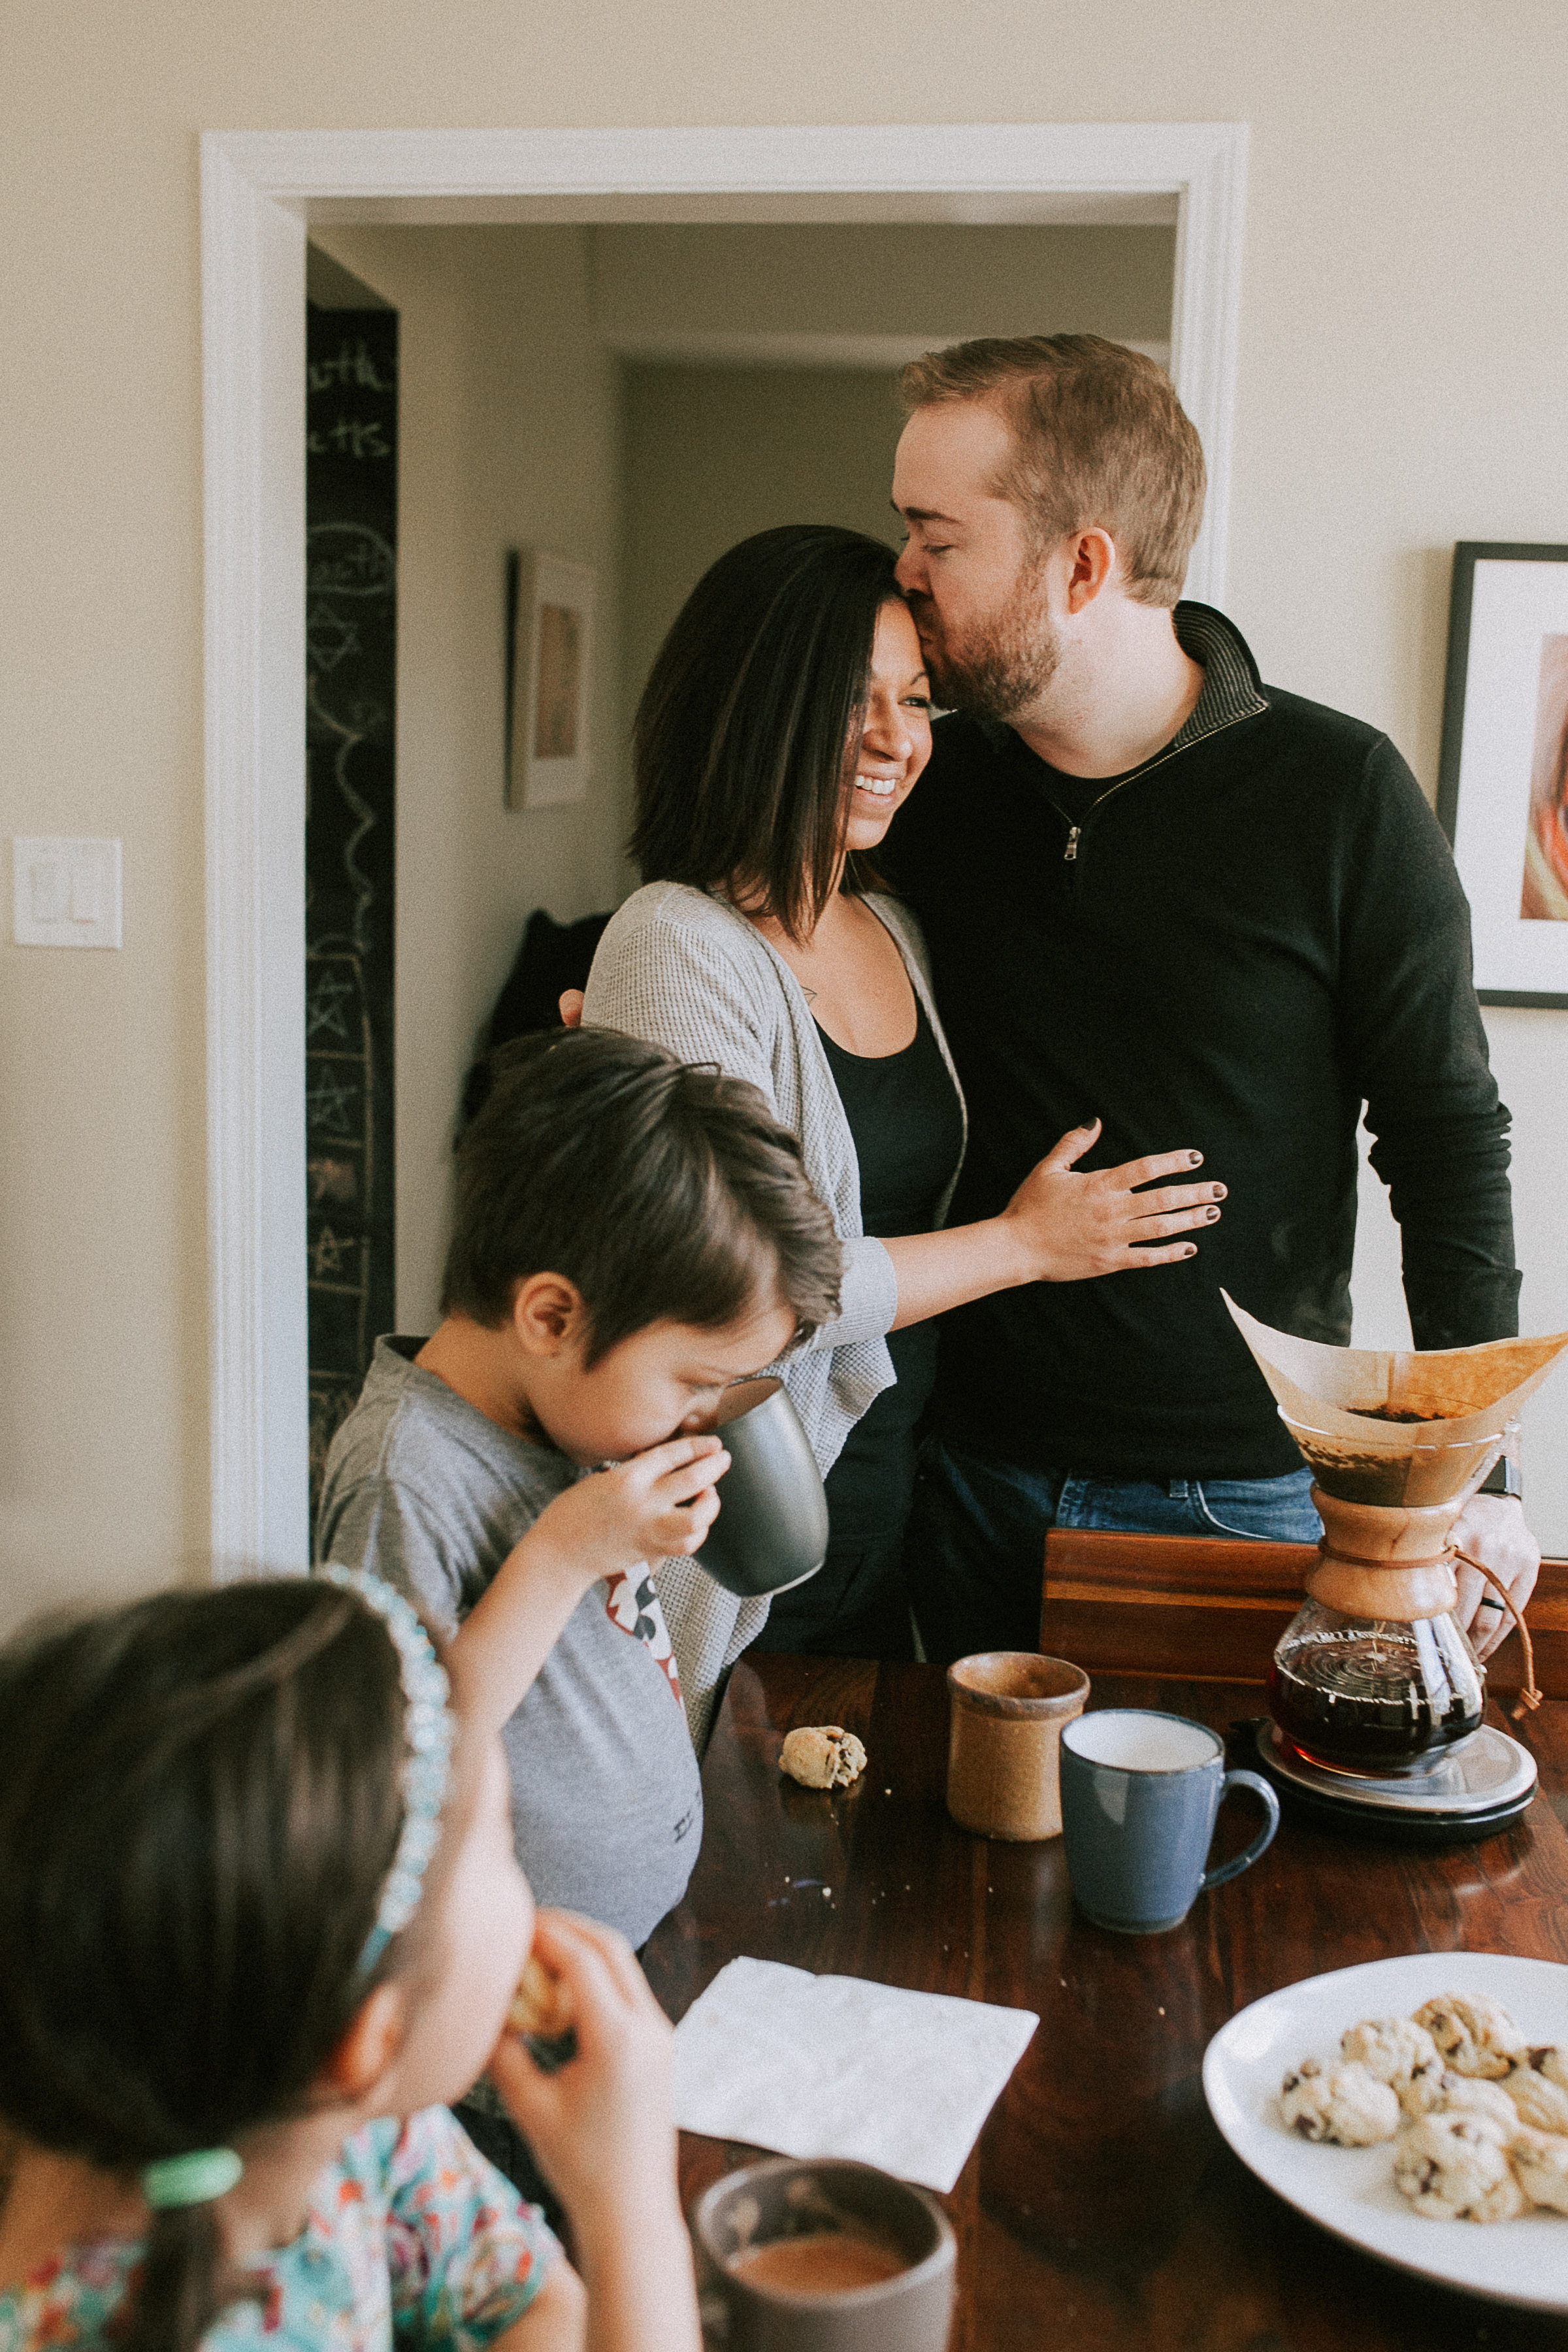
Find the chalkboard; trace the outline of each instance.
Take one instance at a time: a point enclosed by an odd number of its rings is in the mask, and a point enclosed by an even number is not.
[[[311,1509],[314,1514],[327,1451],[337,1427],[358,1396],[377,1334],[393,1329],[395,1311],[394,1118],[395,714],[398,318],[395,311],[326,310],[307,306],[307,493],[306,1162]]]

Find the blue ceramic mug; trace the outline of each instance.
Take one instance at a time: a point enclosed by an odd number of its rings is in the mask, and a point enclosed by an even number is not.
[[[1279,1823],[1279,1806],[1272,1787],[1256,1772],[1226,1770],[1222,1740],[1214,1731],[1190,1719],[1157,1711],[1126,1709],[1092,1712],[1066,1726],[1061,1735],[1060,1789],[1067,1861],[1075,1897],[1085,1915],[1098,1926],[1131,1934],[1157,1933],[1179,1925],[1200,1892],[1236,1877],[1259,1857],[1271,1843]],[[1247,1787],[1261,1799],[1268,1815],[1263,1830],[1239,1855],[1214,1870],[1205,1867],[1220,1801],[1235,1787]]]

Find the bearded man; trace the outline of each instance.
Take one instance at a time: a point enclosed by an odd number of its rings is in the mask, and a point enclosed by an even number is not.
[[[994,1214],[1057,1134],[1098,1117],[1104,1129],[1086,1165],[1113,1165],[1182,1136],[1227,1197],[1197,1256],[1147,1286],[1101,1280],[1009,1290],[949,1317],[908,1562],[917,1616],[931,1657],[1037,1646],[1044,1537],[1050,1524],[1316,1541],[1309,1475],[1223,1304],[1221,1286],[1264,1322],[1321,1342],[1348,1343],[1361,1112],[1402,1231],[1404,1283],[1416,1347],[1448,1349],[1517,1332],[1507,1131],[1471,982],[1468,912],[1445,838],[1404,760],[1374,728],[1262,683],[1246,643],[1221,613],[1178,598],[1205,497],[1202,447],[1163,370],[1132,351],[1087,335],[963,343],[907,368],[893,498],[910,533],[900,568],[942,718],[931,766],[892,834],[889,864],[927,930],[941,1009],[969,1104],[970,1147],[951,1216],[961,1223]],[[1540,1563],[1507,1463],[1455,1530],[1523,1604]],[[1484,1656],[1509,1623],[1467,1569],[1460,1608]]]

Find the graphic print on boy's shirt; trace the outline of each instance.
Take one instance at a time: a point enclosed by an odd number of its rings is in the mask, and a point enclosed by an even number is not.
[[[606,1613],[620,1630],[642,1641],[662,1670],[678,1705],[682,1703],[678,1666],[653,1576],[646,1561],[632,1572],[622,1571],[606,1580]]]

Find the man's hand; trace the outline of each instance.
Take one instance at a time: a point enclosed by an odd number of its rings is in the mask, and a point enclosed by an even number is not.
[[[1456,1523],[1450,1538],[1456,1549],[1482,1562],[1507,1590],[1514,1611],[1521,1614],[1535,1584],[1541,1562],[1541,1549],[1525,1522],[1521,1505],[1516,1498],[1499,1495],[1475,1494]],[[1475,1570],[1458,1564],[1458,1622],[1468,1632],[1479,1659],[1486,1661],[1512,1631],[1514,1619],[1503,1611],[1498,1597]]]

